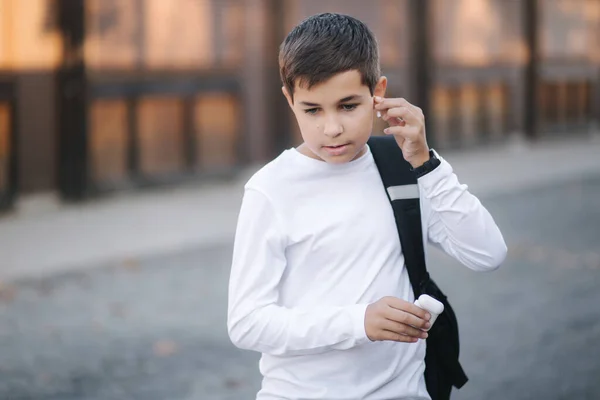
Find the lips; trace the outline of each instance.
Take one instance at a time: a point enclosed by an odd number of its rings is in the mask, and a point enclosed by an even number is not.
[[[341,156],[347,153],[348,152],[349,144],[347,143],[345,144],[337,145],[323,146],[323,148],[329,155],[330,156]]]

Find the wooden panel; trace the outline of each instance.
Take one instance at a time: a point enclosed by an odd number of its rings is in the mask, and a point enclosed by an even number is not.
[[[237,148],[239,137],[238,133],[241,126],[240,121],[241,117],[237,98],[233,95],[216,93],[212,93],[198,96],[195,101],[194,108],[194,129],[197,146],[196,152],[199,167],[209,169],[234,166],[237,162]]]
[[[184,169],[183,120],[183,105],[181,99],[170,97],[146,97],[139,102],[137,110],[138,139],[140,154],[140,170],[143,175],[160,175],[180,172]]]
[[[7,69],[10,65],[12,49],[12,43],[11,39],[12,35],[11,13],[9,8],[11,0],[0,0],[0,69]]]
[[[0,102],[0,192],[8,191],[9,185],[10,151],[10,145],[11,147],[10,138],[11,125],[10,114],[10,105],[6,102]]]
[[[59,32],[52,24],[54,11],[49,0],[0,0],[0,68],[27,70],[51,69],[58,66],[62,58],[62,38]]]
[[[124,180],[127,176],[128,133],[127,124],[128,120],[126,100],[98,100],[92,104],[90,112],[90,128],[89,147],[90,177],[95,182],[111,182]]]
[[[432,12],[433,41],[434,57],[438,62],[471,66],[487,66],[498,62],[513,63],[523,63],[526,58],[526,52],[520,20],[520,2],[516,1],[496,0],[432,0],[431,8]]]
[[[541,110],[541,116],[543,124],[550,124],[557,123],[559,119],[558,93],[559,95],[558,84],[555,82],[542,82],[540,89],[540,94],[539,102]]]
[[[213,31],[214,15],[212,11],[213,2],[209,0],[144,0],[144,66],[151,68],[191,68],[209,66],[213,64],[215,60],[214,38]]]
[[[376,0],[369,4],[362,0],[296,0],[294,5],[291,11],[296,14],[287,20],[294,25],[298,24],[302,20],[312,15],[320,13],[328,12],[346,14],[358,18],[367,24],[373,31],[377,31],[378,20],[377,9],[380,5],[381,0]],[[291,25],[287,31],[291,30]],[[285,8],[289,10],[290,6]]]
[[[572,122],[579,122],[580,118],[582,114],[583,110],[580,103],[580,99],[579,92],[580,86],[578,82],[567,82],[565,89],[565,97],[566,95],[565,104],[565,117],[567,121]]]
[[[591,112],[591,96],[591,83],[587,81],[570,81],[565,83],[564,96],[565,94],[564,105],[565,109],[564,113],[566,121],[570,123],[580,124],[588,122],[592,119]]]
[[[558,93],[557,97],[558,105],[558,113],[559,123],[565,125],[567,118],[567,104],[566,106],[567,98],[567,80],[563,80],[558,82]]]
[[[405,62],[408,53],[407,16],[407,0],[377,0],[367,3],[363,0],[287,0],[285,8],[285,33],[287,34],[293,27],[304,19],[312,15],[325,12],[335,12],[350,15],[359,19],[366,23],[376,36],[380,45],[380,54],[382,66],[398,66]]]
[[[502,37],[501,24],[498,13],[493,9],[493,3],[489,0],[457,0],[449,2],[445,0],[434,0],[431,7],[433,13],[434,41],[434,53],[435,59],[441,62],[459,63],[463,65],[483,66],[491,64],[501,54],[501,43]]]
[[[85,0],[86,26],[85,56],[87,65],[92,68],[107,68],[134,69],[140,63],[142,40],[140,33],[142,14],[139,9],[143,4],[143,0]]]
[[[588,81],[583,84],[581,96],[581,101],[584,108],[584,113],[586,120],[591,121],[595,120],[595,115],[593,115],[593,106],[594,102],[593,97],[593,91],[595,87],[593,83]],[[596,85],[600,84],[600,82],[597,82]]]
[[[540,22],[542,55],[547,58],[582,58],[592,60],[596,57],[598,38],[600,31],[600,8],[598,0],[541,0],[541,17]]]
[[[541,112],[541,120],[544,127],[550,129],[570,129],[576,126],[582,127],[593,122],[594,117],[592,107],[593,101],[592,96],[593,82],[584,80],[547,80],[542,83],[539,95],[539,105]]]
[[[449,144],[451,139],[451,134],[453,110],[453,102],[450,91],[447,87],[436,85],[432,91],[432,113],[433,125],[435,128],[433,132],[428,131],[427,134],[433,136],[437,147],[443,148]]]
[[[286,3],[282,6],[283,10],[283,15],[284,35],[287,35],[304,17],[300,15],[301,9],[301,4],[302,0],[280,0]],[[283,41],[284,37],[280,38],[276,38]]]
[[[491,83],[486,87],[485,105],[485,109],[489,119],[489,124],[488,128],[490,136],[493,138],[498,138],[504,136],[507,132],[506,120],[508,112],[508,105],[507,92],[505,86],[501,83]]]
[[[468,84],[461,87],[460,111],[462,119],[461,142],[468,145],[476,142],[478,133],[479,105],[479,95],[477,86],[473,84]]]
[[[139,67],[153,69],[186,69],[211,66],[215,60],[214,36],[213,31],[214,17],[212,8],[213,0],[86,0],[87,36],[85,47],[86,61],[91,68],[106,69],[133,69]],[[226,30],[227,38],[233,40],[233,46],[226,46],[228,62],[235,61],[238,54],[235,44],[238,44],[239,35],[232,37],[230,33],[239,33],[243,28],[239,26],[240,9],[227,7],[226,24],[217,28]]]
[[[245,12],[245,5],[239,1],[221,1],[221,22],[218,26],[222,40],[216,44],[216,50],[220,52],[220,60],[222,65],[229,67],[234,67],[238,66],[242,63],[244,54],[244,37],[246,17]]]
[[[450,146],[475,144],[487,139],[495,140],[504,136],[507,129],[506,121],[508,110],[507,90],[502,82],[492,82],[488,83],[473,83],[456,86],[447,86],[437,85],[434,89],[432,98],[433,106],[433,114],[435,130],[432,134],[435,138],[436,146],[441,148]]]
[[[380,60],[383,68],[388,67],[405,65],[409,51],[409,32],[407,28],[408,24],[408,2],[405,0],[378,0],[372,5],[377,7],[379,22],[370,27],[376,35],[380,46]]]

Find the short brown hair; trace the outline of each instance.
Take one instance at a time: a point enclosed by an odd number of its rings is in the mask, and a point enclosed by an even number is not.
[[[279,59],[280,74],[282,82],[292,97],[296,81],[309,89],[314,86],[327,80],[336,74],[352,70],[358,70],[362,78],[362,83],[368,87],[372,95],[380,75],[379,52],[376,38],[367,25],[355,18],[345,15],[330,13],[322,13],[310,17],[304,20],[289,33],[280,48]]]

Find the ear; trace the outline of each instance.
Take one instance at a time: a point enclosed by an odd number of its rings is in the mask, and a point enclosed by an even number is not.
[[[385,97],[385,95],[387,87],[387,78],[383,75],[378,81],[375,88],[374,92],[374,96],[383,97]]]
[[[282,91],[284,95],[287,100],[289,106],[292,110],[293,112],[293,99],[291,94],[290,94],[285,86],[282,86]]]

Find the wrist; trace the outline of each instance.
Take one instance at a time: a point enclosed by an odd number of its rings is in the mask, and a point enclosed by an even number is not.
[[[428,159],[424,162],[416,167],[413,166],[411,169],[415,174],[418,179],[434,170],[440,166],[441,162],[436,153],[433,149],[429,149],[428,155]]]
[[[428,161],[430,160],[430,151],[428,147],[424,152],[419,155],[412,158],[409,162],[410,163],[412,168],[415,169],[420,167]]]

